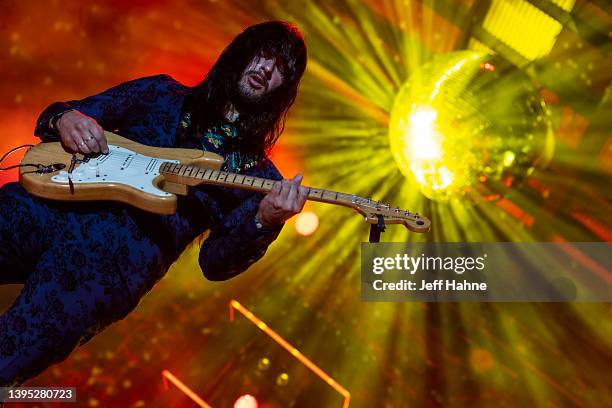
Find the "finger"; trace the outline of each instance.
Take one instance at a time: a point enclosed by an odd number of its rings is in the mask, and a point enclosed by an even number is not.
[[[77,144],[71,138],[70,140],[65,142],[65,145],[73,152],[78,152],[79,150]]]
[[[101,128],[96,122],[92,121],[91,122],[89,126],[89,132],[94,139],[95,139],[97,144],[98,144],[98,151],[102,151],[102,144],[103,146],[104,133]]]
[[[60,139],[64,147],[72,151],[72,152],[76,152],[78,150],[76,144],[70,134],[60,133]]]
[[[294,203],[293,211],[297,214],[297,213],[301,212],[305,204],[307,197],[307,189],[303,187],[299,187],[298,193],[296,199]]]
[[[98,151],[106,153],[107,152],[107,148],[106,139],[102,128],[94,121],[93,120],[89,129],[90,132],[95,139],[98,145],[99,149]]]
[[[286,201],[289,206],[289,208],[293,208],[296,200],[298,191],[299,185],[295,178],[291,181],[290,186],[289,193],[288,193]]]
[[[273,186],[270,192],[273,197],[277,197],[280,195],[282,183],[279,181],[277,181],[273,183]]]
[[[84,139],[86,143],[92,152],[97,153],[101,152],[101,148],[98,141],[93,132],[92,129],[89,129]]]
[[[81,141],[77,143],[77,152],[84,153],[82,154],[87,154],[91,153],[91,152],[89,148],[86,144],[85,142]]]
[[[307,201],[309,190],[307,187],[301,186],[300,185],[298,200],[298,202],[300,206],[300,212],[303,207],[306,201]]]
[[[109,152],[107,140],[103,130],[101,126],[97,125],[97,128],[100,134],[100,138],[98,140],[102,149],[102,150],[105,154]]]
[[[303,179],[303,175],[301,173],[297,173],[294,177],[293,180],[298,186],[300,185]]]
[[[75,138],[78,147],[78,151],[85,154],[91,153],[91,151],[86,142],[83,136],[79,134],[79,136]]]
[[[84,132],[84,134],[83,138],[88,147],[92,153],[96,153],[100,151],[100,148],[97,140],[91,131],[92,130],[88,128],[86,132]]]
[[[282,201],[286,201],[287,199],[287,197],[290,191],[291,186],[291,182],[288,180],[283,178],[281,188],[280,197]]]
[[[82,145],[85,145],[85,150],[87,147],[83,141],[80,132],[77,130],[72,130],[68,135],[68,137],[71,142],[74,146],[74,152],[81,153],[85,153],[83,148]]]

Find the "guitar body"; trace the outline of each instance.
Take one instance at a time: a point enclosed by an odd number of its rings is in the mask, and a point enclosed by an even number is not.
[[[193,149],[152,147],[140,144],[110,132],[104,132],[109,146],[109,154],[90,157],[74,166],[72,174],[68,173],[73,155],[65,151],[60,142],[41,143],[29,149],[21,162],[22,164],[45,165],[60,164],[64,166],[63,170],[40,174],[32,167],[20,167],[20,182],[27,191],[36,196],[56,200],[76,200],[80,201],[109,200],[124,202],[144,210],[160,214],[171,214],[176,211],[177,201],[176,194],[187,194],[187,186],[166,181],[160,174],[159,167],[162,162],[173,162],[216,170],[220,169],[224,162],[224,158],[216,154]],[[83,159],[82,155],[78,153],[77,157]]]

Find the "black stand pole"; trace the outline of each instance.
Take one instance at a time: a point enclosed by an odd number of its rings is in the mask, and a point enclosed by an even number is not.
[[[378,220],[378,224],[371,224],[369,240],[370,243],[377,243],[380,241],[380,237],[381,233],[385,231],[385,224],[384,219],[382,215],[377,215]]]

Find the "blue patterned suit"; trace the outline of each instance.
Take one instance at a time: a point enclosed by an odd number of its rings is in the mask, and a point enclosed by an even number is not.
[[[242,272],[264,255],[268,246],[278,235],[280,228],[257,229],[254,219],[262,194],[243,190],[206,186],[191,189],[189,196],[179,198],[177,213],[167,216],[158,216],[123,204],[107,202],[56,202],[32,197],[17,183],[10,183],[0,188],[0,283],[25,283],[17,301],[0,317],[0,386],[15,386],[38,374],[51,364],[64,360],[76,346],[84,343],[111,323],[124,318],[163,275],[184,249],[195,237],[210,228],[211,233],[201,247],[199,261],[204,276],[211,280],[226,280]],[[102,127],[143,144],[162,147],[184,147],[176,138],[187,116],[183,106],[191,91],[166,74],[129,81],[83,100],[53,103],[41,114],[34,132],[45,141],[58,140],[58,134],[48,126],[51,117],[69,109],[75,109],[96,119]],[[223,142],[225,137],[236,137],[232,123],[227,123],[207,131],[207,137],[202,137],[202,147],[228,158],[225,170],[278,180],[283,178],[270,160],[264,159],[249,167],[248,159],[228,150]]]

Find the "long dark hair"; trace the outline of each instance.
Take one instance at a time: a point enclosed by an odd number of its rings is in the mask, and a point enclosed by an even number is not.
[[[248,27],[227,46],[201,83],[192,88],[191,98],[192,110],[192,123],[195,127],[196,134],[223,122],[226,110],[231,102],[238,110],[240,115],[236,124],[239,138],[231,148],[236,149],[244,153],[263,157],[267,156],[284,128],[285,116],[295,100],[299,83],[306,66],[306,47],[303,37],[297,27],[292,24],[281,21],[270,21]],[[283,59],[287,67],[282,84],[277,88],[255,101],[240,100],[238,93],[238,83],[244,70],[254,57],[263,52],[273,53]]]

